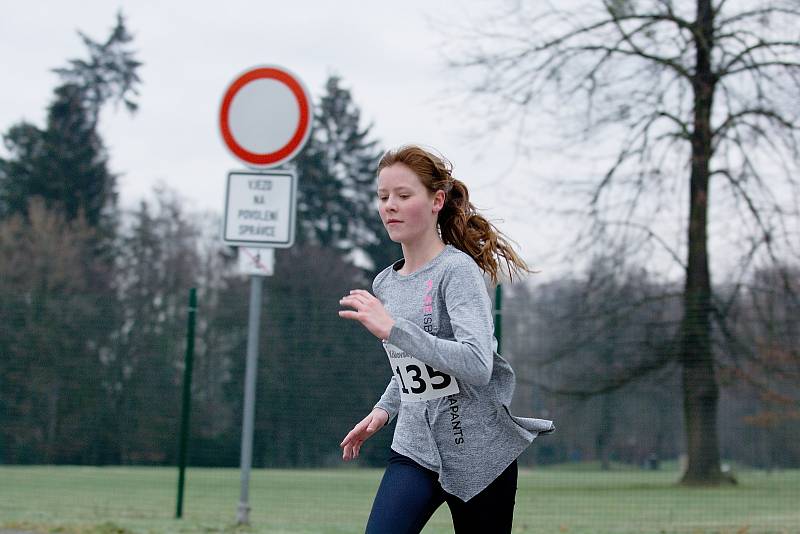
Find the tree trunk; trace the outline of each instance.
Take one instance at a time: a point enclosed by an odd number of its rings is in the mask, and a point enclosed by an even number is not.
[[[56,379],[47,393],[48,412],[47,419],[46,442],[46,450],[45,463],[50,464],[55,463],[58,456],[59,449],[58,444],[59,422],[59,411],[61,383],[60,379]]]
[[[608,471],[611,469],[610,455],[610,444],[614,433],[613,424],[613,413],[611,395],[612,394],[608,393],[601,396],[600,418],[601,424],[596,440],[596,445],[597,455],[601,463],[601,470]]]
[[[688,231],[688,256],[684,300],[684,313],[681,331],[681,353],[684,411],[688,464],[681,483],[692,485],[715,485],[723,481],[720,465],[717,425],[717,413],[719,392],[715,374],[711,342],[711,288],[707,244],[707,225],[710,161],[712,150],[711,127],[710,123],[715,83],[710,62],[713,43],[713,8],[710,0],[698,0],[696,31],[697,61],[694,79],[694,129],[692,133],[692,156],[690,186],[690,209]]]

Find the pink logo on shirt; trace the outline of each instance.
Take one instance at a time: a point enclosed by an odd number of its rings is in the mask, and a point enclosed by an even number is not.
[[[422,309],[423,313],[423,327],[426,332],[431,333],[433,329],[432,322],[432,317],[433,309],[432,305],[433,301],[432,294],[433,283],[432,279],[426,280],[426,288],[423,300],[423,305]]]

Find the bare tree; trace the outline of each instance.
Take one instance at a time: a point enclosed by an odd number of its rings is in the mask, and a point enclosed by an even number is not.
[[[677,368],[671,356],[674,351],[678,300],[672,288],[652,283],[644,271],[624,268],[598,258],[592,262],[587,276],[573,279],[564,277],[537,286],[535,292],[515,288],[503,310],[508,322],[503,355],[511,360],[517,373],[518,393],[515,400],[552,412],[547,418],[566,421],[551,446],[582,451],[581,458],[600,460],[603,469],[610,469],[612,456],[642,465],[650,455],[673,454],[681,436],[670,423],[679,410],[664,401],[673,398]]]
[[[87,291],[92,271],[87,266],[93,231],[81,214],[70,222],[61,211],[47,208],[44,198],[34,196],[25,215],[18,214],[0,222],[0,322],[4,325],[0,334],[0,380],[3,384],[0,403],[4,406],[0,439],[9,444],[6,454],[7,461],[38,462],[75,461],[82,457],[86,438],[90,432],[84,422],[93,415],[99,392],[92,375],[87,373],[97,357],[97,342],[102,339],[103,321],[99,308]],[[75,383],[82,383],[81,395],[74,395]]]
[[[495,117],[512,120],[528,138],[533,114],[539,123],[549,111],[560,121],[562,134],[580,118],[577,140],[591,142],[599,155],[614,153],[602,176],[584,183],[590,221],[584,242],[612,244],[629,251],[660,248],[680,267],[684,275],[683,316],[676,359],[681,364],[688,462],[683,484],[717,484],[729,479],[721,473],[716,419],[719,393],[712,342],[714,320],[724,321],[726,306],[712,295],[709,243],[711,223],[731,223],[718,229],[742,255],[735,268],[741,280],[761,262],[774,263],[797,252],[796,224],[799,186],[794,177],[798,161],[800,73],[800,3],[795,0],[774,1],[704,0],[591,0],[565,12],[564,3],[514,3],[509,11],[470,30],[469,41],[458,39],[451,66],[469,78],[469,96],[490,105]],[[682,237],[675,246],[665,237],[657,215],[670,212],[680,224]],[[708,218],[713,197],[715,219]]]

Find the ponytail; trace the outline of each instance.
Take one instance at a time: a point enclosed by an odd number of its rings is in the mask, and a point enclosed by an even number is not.
[[[465,183],[452,177],[452,165],[444,158],[433,154],[417,146],[409,145],[387,152],[378,163],[378,174],[383,169],[397,163],[406,165],[415,173],[426,188],[433,193],[440,190],[445,191],[445,203],[438,216],[438,223],[442,241],[468,254],[491,279],[496,284],[503,272],[507,272],[510,280],[519,275],[532,272],[523,259],[514,251],[509,239],[490,222],[480,214],[469,200],[469,193]]]

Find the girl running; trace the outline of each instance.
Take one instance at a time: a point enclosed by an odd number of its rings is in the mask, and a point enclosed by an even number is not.
[[[397,416],[391,455],[373,504],[366,530],[369,534],[418,533],[441,503],[448,503],[456,532],[511,533],[517,478],[517,458],[537,435],[554,431],[552,421],[515,417],[508,412],[514,389],[514,374],[508,363],[496,353],[491,307],[483,272],[496,284],[503,264],[510,275],[531,272],[500,232],[474,209],[464,183],[453,178],[449,161],[417,146],[407,146],[385,153],[378,166],[379,213],[390,238],[402,245],[403,258],[379,273],[373,283],[373,293],[357,288],[341,299],[341,317],[358,321],[383,342],[393,375],[375,408],[348,433],[341,444],[345,462],[357,457],[363,442]]]

